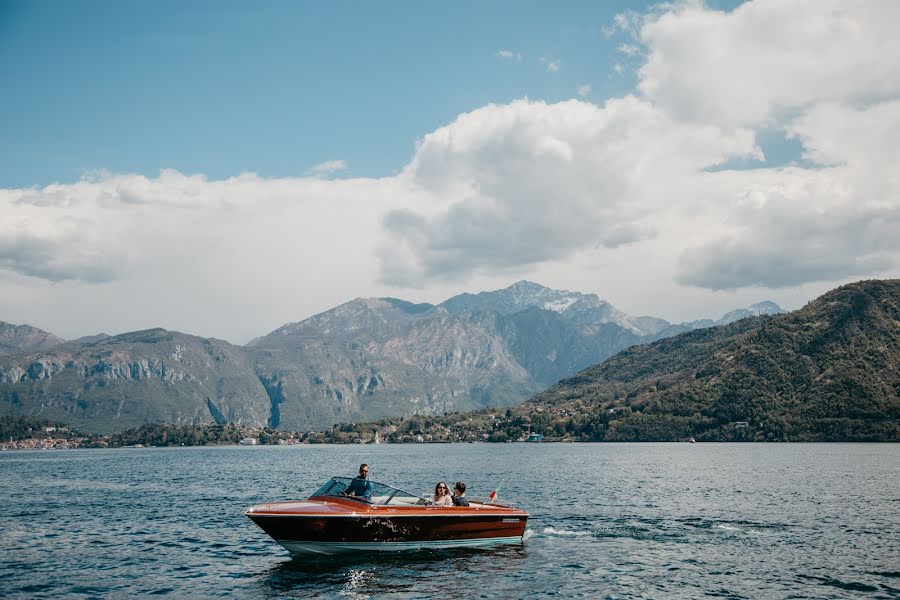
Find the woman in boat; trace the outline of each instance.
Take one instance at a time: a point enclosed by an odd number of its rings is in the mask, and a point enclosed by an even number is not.
[[[435,504],[447,506],[452,506],[453,504],[449,488],[445,482],[439,482],[436,486],[434,495],[432,500]]]

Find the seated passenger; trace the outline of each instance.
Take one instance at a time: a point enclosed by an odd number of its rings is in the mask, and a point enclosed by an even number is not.
[[[452,506],[453,502],[451,497],[449,488],[445,482],[439,482],[436,487],[432,501],[436,504],[444,506]]]
[[[347,489],[340,495],[359,497],[368,500],[371,496],[375,487],[371,482],[367,480],[368,468],[368,464],[361,464],[359,468],[359,472],[358,476],[353,478]]]
[[[466,484],[463,482],[456,482],[454,489],[455,493],[452,497],[452,502],[454,506],[468,507],[469,503],[465,496]]]

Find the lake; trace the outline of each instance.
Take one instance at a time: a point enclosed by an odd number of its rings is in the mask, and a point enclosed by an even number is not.
[[[113,598],[146,596],[254,598],[446,598],[636,597],[813,598],[898,598],[900,590],[900,445],[874,444],[496,444],[243,447],[0,452],[0,598]],[[333,475],[353,476],[360,462],[370,463],[372,479],[425,495],[438,480],[467,482],[470,495],[485,495],[502,482],[500,495],[531,511],[524,545],[493,549],[370,555],[347,559],[294,560],[242,514],[250,506],[263,501],[305,498]]]

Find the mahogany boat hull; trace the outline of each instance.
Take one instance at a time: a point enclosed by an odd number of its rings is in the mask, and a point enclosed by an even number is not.
[[[355,507],[350,500],[350,506],[341,506],[345,503],[322,502],[319,510],[309,501],[293,511],[272,504],[252,508],[246,515],[293,555],[312,554],[332,554],[360,551],[399,551],[437,548],[475,547],[502,544],[521,544],[528,518],[528,512],[491,505],[480,507],[433,507],[413,509],[387,509],[380,507]]]

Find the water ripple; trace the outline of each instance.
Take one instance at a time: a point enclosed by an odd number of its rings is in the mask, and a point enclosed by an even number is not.
[[[895,445],[635,444],[569,445],[446,445],[167,449],[0,453],[0,478],[5,485],[0,501],[0,598],[228,597],[233,598],[416,598],[454,596],[478,598],[770,597],[821,598],[898,597],[900,557],[896,489],[886,483],[900,481],[900,447]],[[352,473],[360,461],[369,462],[374,478],[425,493],[439,480],[465,480],[476,495],[505,482],[502,492],[532,512],[524,546],[390,555],[364,555],[308,561],[292,560],[242,514],[247,507],[260,501],[304,497],[331,475]]]

